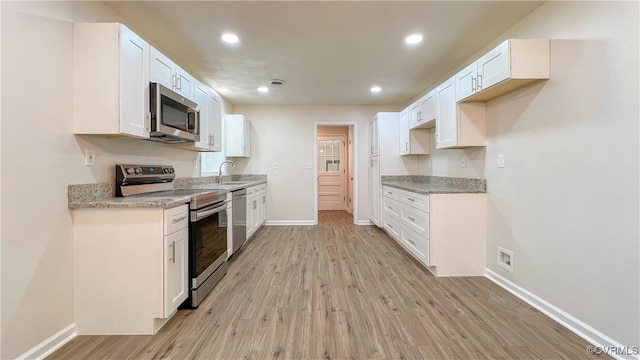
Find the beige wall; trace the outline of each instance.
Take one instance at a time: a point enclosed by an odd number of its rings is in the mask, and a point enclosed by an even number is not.
[[[178,178],[198,175],[198,153],[173,148],[146,141],[72,136],[72,48],[73,42],[72,21],[117,21],[119,17],[102,4],[93,2],[18,2],[14,3],[2,2],[2,75],[1,192],[1,293],[1,359],[18,357],[57,332],[73,323],[72,230],[71,213],[67,208],[67,185],[81,183],[112,182],[114,163],[158,163],[175,165]],[[96,167],[83,166],[84,147],[96,149]]]
[[[358,220],[368,220],[368,170],[367,165],[368,123],[378,111],[398,111],[396,107],[346,106],[303,106],[251,105],[235,105],[234,112],[248,116],[252,123],[251,159],[234,159],[239,166],[233,172],[240,173],[256,173],[267,174],[269,179],[267,220],[272,222],[283,221],[287,222],[314,221],[314,170],[305,168],[305,163],[314,161],[314,127],[316,122],[357,122],[357,134],[355,155],[359,160],[357,171],[358,175]],[[278,169],[273,168],[273,162],[278,162]]]
[[[551,38],[551,79],[487,102],[487,149],[435,151],[430,157],[421,157],[421,172],[436,175],[486,177],[488,194],[487,231],[487,266],[491,270],[535,294],[624,345],[640,345],[639,252],[639,75],[638,71],[639,11],[638,2],[548,2],[489,45],[485,50],[507,38]],[[514,252],[514,272],[510,273],[496,265],[498,245]],[[480,159],[464,169],[459,168],[459,158],[462,154]],[[497,154],[505,155],[505,169],[497,169]]]

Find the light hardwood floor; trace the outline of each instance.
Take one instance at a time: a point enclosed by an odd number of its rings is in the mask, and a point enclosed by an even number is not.
[[[320,212],[319,226],[264,226],[230,264],[228,273],[197,310],[181,310],[154,336],[79,336],[51,355],[51,359],[381,359],[586,359],[588,343],[483,277],[437,278],[421,267],[381,230],[373,226],[354,226],[351,215],[340,211]]]

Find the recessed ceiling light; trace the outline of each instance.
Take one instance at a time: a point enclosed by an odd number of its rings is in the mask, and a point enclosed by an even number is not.
[[[423,36],[419,34],[414,34],[407,36],[405,39],[405,43],[409,44],[410,45],[414,45],[419,43],[422,42],[423,38]]]
[[[381,87],[377,86],[372,86],[370,90],[373,93],[378,93],[382,91]]]
[[[221,90],[220,91],[224,93],[228,92],[228,88],[224,87],[223,87],[219,89]]]
[[[257,90],[262,93],[267,93],[269,92],[269,88],[265,86],[262,86],[257,89]]]
[[[239,41],[239,37],[235,34],[231,33],[226,33],[221,36],[221,39],[225,42],[230,44],[234,44],[238,42]]]

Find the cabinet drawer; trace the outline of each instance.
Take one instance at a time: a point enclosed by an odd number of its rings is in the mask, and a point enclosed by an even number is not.
[[[386,197],[398,200],[400,199],[400,190],[387,186],[383,186],[383,196]]]
[[[410,228],[425,238],[429,238],[429,217],[428,213],[416,209],[405,204],[402,204],[401,209],[401,219],[402,225]]]
[[[246,192],[247,198],[250,198],[257,194],[260,186],[253,186],[248,188],[247,187]]]
[[[428,266],[428,256],[429,248],[428,249],[429,240],[424,237],[407,227],[408,226],[403,225],[401,229],[401,240],[411,253]]]
[[[400,190],[400,201],[404,204],[411,206],[417,209],[429,212],[429,200],[428,196],[407,191]]]
[[[173,233],[181,229],[188,227],[188,205],[183,205],[170,209],[166,209],[164,212],[164,235],[168,235]]]
[[[385,197],[383,200],[383,210],[398,218],[400,217],[400,213],[401,207],[400,203],[394,200]]]
[[[395,239],[399,241],[400,238],[401,226],[398,220],[398,218],[385,211],[383,214],[383,227],[388,234]]]

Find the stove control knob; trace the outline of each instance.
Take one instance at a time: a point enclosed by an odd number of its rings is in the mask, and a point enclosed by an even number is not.
[[[130,175],[134,173],[135,172],[134,168],[128,167],[130,168],[127,168],[125,169],[126,173]]]
[[[135,168],[135,173],[138,174],[142,174],[142,169],[140,168]]]
[[[171,171],[169,172],[173,174],[174,172],[174,168],[170,168],[169,170]]]
[[[163,173],[165,174],[169,173],[169,168],[163,168]]]

